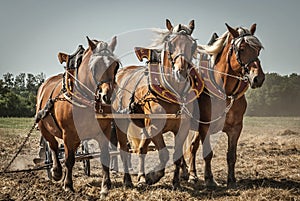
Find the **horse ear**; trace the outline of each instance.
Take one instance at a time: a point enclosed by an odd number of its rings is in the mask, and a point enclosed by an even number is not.
[[[63,62],[67,62],[68,60],[69,55],[68,55],[64,53],[59,52],[58,55],[59,62],[62,64]]]
[[[86,37],[88,41],[89,47],[90,47],[92,51],[96,48],[96,46],[93,41],[90,40],[88,36],[86,36]]]
[[[170,19],[166,19],[166,26],[169,31],[170,31],[174,28],[173,27],[170,21],[168,20]]]
[[[232,35],[234,38],[238,37],[239,35],[238,31],[229,26],[226,22],[225,24],[228,30]]]
[[[112,39],[111,43],[110,43],[109,47],[112,51],[112,53],[115,49],[117,42],[117,38],[115,35]]]
[[[250,28],[250,32],[253,36],[256,30],[256,23],[252,24],[252,26]]]
[[[189,24],[189,27],[191,31],[191,35],[193,31],[195,26],[194,24],[194,20],[191,20]]]

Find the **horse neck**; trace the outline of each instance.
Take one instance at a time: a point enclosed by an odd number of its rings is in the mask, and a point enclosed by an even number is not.
[[[76,77],[77,77],[79,83],[77,83],[80,89],[81,90],[86,94],[91,95],[91,93],[90,91],[86,89],[86,87],[92,91],[94,92],[95,90],[95,88],[92,74],[90,69],[89,66],[89,64],[90,58],[92,54],[89,50],[84,56],[81,64],[78,69]],[[81,85],[85,85],[85,87],[83,86]]]
[[[225,92],[228,96],[232,95],[235,89],[237,84],[238,84],[239,80],[235,78],[230,76],[230,75],[237,76],[228,63],[228,54],[230,47],[230,40],[227,45],[224,48],[221,54],[215,64],[214,69],[216,70],[214,73],[215,78],[216,82]]]

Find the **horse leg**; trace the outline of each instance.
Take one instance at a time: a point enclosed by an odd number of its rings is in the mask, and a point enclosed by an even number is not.
[[[117,151],[118,141],[117,137],[116,130],[114,122],[111,122],[111,129],[110,146],[110,151]],[[110,170],[116,172],[118,172],[118,156],[116,155],[112,155],[114,156],[111,156],[110,166]]]
[[[149,139],[142,139],[140,143],[138,152],[139,156],[139,165],[138,182],[138,186],[141,187],[146,184],[145,169],[145,159],[148,149],[148,145],[150,144],[151,140]]]
[[[198,182],[199,179],[196,172],[196,157],[197,151],[199,147],[200,143],[200,137],[199,132],[194,132],[194,136],[192,140],[192,142],[190,146],[188,152],[189,150],[189,176],[188,181],[192,183],[194,183]]]
[[[102,171],[103,175],[100,195],[101,193],[101,198],[105,198],[107,196],[108,192],[108,191],[111,187],[111,183],[109,171],[110,160],[109,147],[109,141],[111,129],[109,128],[108,128],[103,132],[107,135],[104,135],[100,133],[99,134],[96,140],[97,140],[101,151],[100,155],[100,159],[102,166]]]
[[[52,176],[52,177],[55,181],[59,181],[62,177],[62,167],[58,157],[59,153],[58,143],[54,136],[50,133],[48,131],[44,126],[42,122],[39,122],[39,128],[43,136],[49,143],[50,148],[52,153],[53,165],[51,170]]]
[[[151,139],[155,145],[159,153],[159,158],[160,162],[159,165],[156,166],[153,171],[149,172],[146,176],[146,183],[149,185],[155,184],[156,183],[164,176],[165,172],[165,167],[169,159],[169,152],[166,147],[161,131],[153,137]]]
[[[190,178],[189,177],[188,166],[184,157],[182,158],[181,169],[182,171],[180,176],[181,178],[182,179],[186,181]]]
[[[213,157],[213,152],[211,146],[210,139],[210,135],[206,133],[203,129],[202,131],[199,131],[201,138],[203,149],[203,156],[205,163],[205,168],[204,173],[205,183],[207,188],[214,188],[218,186],[217,182],[214,179],[211,168],[211,161]],[[205,133],[205,135],[202,134]]]
[[[227,186],[230,188],[234,188],[236,185],[235,170],[236,156],[237,144],[242,128],[242,124],[240,124],[233,127],[227,127],[226,133],[228,137],[228,142],[227,161],[228,169]]]
[[[72,169],[75,163],[75,154],[76,150],[80,144],[80,140],[78,137],[78,136],[71,135],[67,135],[65,131],[63,131],[63,136],[65,152],[65,158],[66,174],[64,182],[64,187],[65,191],[70,191],[74,192],[72,177]],[[67,133],[69,134],[73,133],[71,132]]]
[[[129,173],[128,163],[129,155],[129,149],[127,145],[127,137],[125,133],[122,130],[128,130],[124,128],[121,130],[118,126],[119,126],[119,124],[116,128],[117,136],[120,146],[121,151],[120,152],[121,159],[123,164],[124,174],[124,180],[123,178],[124,185],[127,189],[127,187],[132,189],[133,185],[130,174]],[[121,124],[121,122],[118,123]],[[123,121],[122,123],[124,123]]]
[[[181,125],[179,130],[175,136],[175,143],[174,147],[175,151],[174,150],[173,158],[175,166],[175,169],[173,179],[173,188],[175,189],[180,188],[180,170],[183,159],[184,161],[183,152],[183,146],[189,131],[190,124],[186,121],[182,121]]]

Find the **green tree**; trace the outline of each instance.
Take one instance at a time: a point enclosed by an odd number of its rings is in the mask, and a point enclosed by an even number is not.
[[[35,115],[36,94],[39,87],[45,80],[45,74],[41,73],[36,75],[30,74],[21,73],[15,77],[12,73],[7,73],[3,75],[3,79],[0,79],[0,116],[9,117],[31,117]]]
[[[300,116],[300,75],[294,74],[283,76],[276,73],[270,73],[266,75],[266,79],[262,87],[258,89],[252,90],[251,89],[247,91],[246,95],[248,103],[248,106],[246,115],[255,116]]]

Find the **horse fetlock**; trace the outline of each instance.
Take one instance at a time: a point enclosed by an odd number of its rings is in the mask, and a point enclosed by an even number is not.
[[[124,187],[127,188],[133,188],[133,185],[130,174],[126,173],[124,175]]]
[[[218,187],[218,183],[215,181],[213,177],[209,177],[211,178],[205,178],[205,182],[206,188],[210,189],[214,189]]]
[[[181,186],[179,180],[174,181],[173,179],[173,190],[177,190],[181,188]]]
[[[191,172],[188,178],[188,182],[194,184],[196,184],[199,180],[199,179],[196,173],[195,172]]]
[[[189,179],[189,173],[187,169],[182,169],[180,176],[180,178],[186,181],[190,180]]]
[[[104,180],[104,182],[102,184],[102,189],[107,189],[107,190],[111,189],[111,180],[109,179],[108,179]]]
[[[75,192],[74,188],[73,187],[73,183],[71,182],[72,183],[66,182],[64,184],[64,190],[67,192]]]
[[[227,180],[227,187],[230,188],[235,188],[236,186],[236,178],[233,176],[229,176]]]
[[[236,182],[230,181],[232,182],[227,182],[227,188],[232,189],[236,188],[237,186]]]
[[[51,169],[52,178],[56,181],[58,181],[62,179],[62,174],[63,176],[62,172],[62,168],[56,167],[55,167]]]
[[[163,177],[165,173],[164,169],[157,171],[153,171],[147,174],[146,177],[146,183],[149,185],[155,184],[156,183]]]

